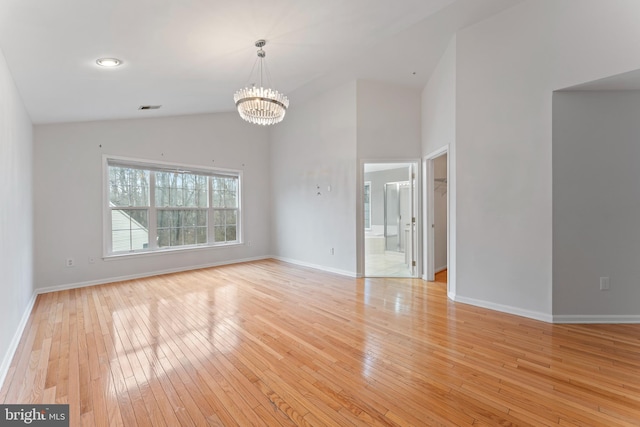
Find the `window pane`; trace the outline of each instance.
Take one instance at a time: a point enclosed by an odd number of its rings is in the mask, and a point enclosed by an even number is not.
[[[235,225],[237,222],[237,211],[235,211],[229,210],[231,211],[226,211],[226,224],[231,225]]]
[[[174,207],[181,206],[182,199],[178,189],[174,187],[170,187],[169,190],[169,202],[168,206]]]
[[[238,179],[235,177],[212,177],[212,185],[214,189],[214,207],[224,207],[233,208],[237,207],[237,201]]]
[[[224,242],[226,239],[225,227],[223,226],[215,226],[214,229],[214,238],[215,242]]]
[[[137,210],[114,209],[111,211],[112,227],[112,251],[117,252],[137,250],[148,248],[149,237],[148,228],[148,211],[143,209]]]
[[[219,225],[225,225],[225,216],[224,211],[223,211],[218,210],[214,211],[214,225],[218,226]]]
[[[205,189],[201,189],[196,192],[196,204],[194,204],[198,207],[207,207],[208,205],[208,192],[206,189],[206,184],[204,188]]]
[[[182,211],[178,210],[172,210],[171,212],[170,210],[172,217],[172,227],[176,228],[182,226]]]
[[[167,190],[163,187],[160,187],[156,186],[155,197],[156,202],[155,205],[158,206],[166,206],[168,201],[168,194]]]
[[[187,245],[192,245],[196,244],[196,229],[192,227],[188,227],[190,228],[184,228],[184,244]]]
[[[138,169],[109,166],[109,201],[111,206],[121,207],[130,206],[149,206],[149,171]]]
[[[188,226],[192,227],[196,225],[196,211],[192,211],[190,210],[188,211],[182,211],[183,218],[182,225],[182,226],[186,227]]]
[[[171,217],[169,211],[163,210],[158,210],[157,213],[157,220],[158,228],[167,228],[171,226]]]
[[[230,242],[231,241],[235,241],[236,239],[236,226],[227,226],[226,229],[226,241]]]
[[[156,172],[155,177],[156,188],[155,195],[155,206],[170,206],[170,185],[169,174],[167,173]]]
[[[191,245],[207,242],[207,209],[158,209],[158,244],[160,247],[167,246],[174,246]]]
[[[237,241],[238,210],[214,210],[214,236],[215,242],[230,242]]]
[[[171,227],[179,227],[180,225],[180,220],[179,211],[175,210],[170,210],[169,209],[168,214],[171,219],[170,218]]]
[[[160,197],[156,197],[156,206],[179,207],[208,207],[208,192],[207,177],[202,175],[174,172],[156,172],[156,182],[157,188],[163,188],[159,193]]]
[[[198,175],[197,188],[200,191],[205,190],[203,191],[208,191],[208,176]]]
[[[196,240],[197,238],[197,243],[200,244],[207,243],[208,239],[207,238],[207,228],[205,227],[198,227],[197,230],[197,235]]]
[[[235,192],[226,191],[225,196],[225,207],[229,208],[233,208],[237,207],[237,196]]]
[[[170,237],[170,246],[178,246],[182,245],[183,238],[182,233],[182,229],[180,228],[172,228],[169,233]]]
[[[169,234],[170,230],[168,229],[160,229],[157,231],[158,239],[158,247],[165,247],[170,246],[170,241]]]
[[[207,211],[205,210],[198,210],[197,213],[197,224],[195,225],[202,226],[207,226]]]
[[[195,194],[194,190],[186,189],[185,188],[182,192],[183,201],[182,206],[189,207],[196,206]]]
[[[213,193],[213,207],[223,207],[224,203],[224,199],[223,194],[220,190],[214,190]]]

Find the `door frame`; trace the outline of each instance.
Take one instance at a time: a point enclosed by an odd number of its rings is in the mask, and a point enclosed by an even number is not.
[[[422,222],[423,217],[422,210],[423,203],[422,200],[422,170],[420,158],[404,158],[402,159],[360,159],[359,172],[357,178],[357,185],[358,191],[356,199],[357,203],[356,210],[356,228],[357,277],[365,277],[365,259],[364,246],[365,244],[363,199],[364,189],[364,168],[365,164],[376,164],[403,163],[408,165],[414,174],[414,178],[409,180],[413,181],[412,204],[412,212],[415,218],[415,231],[412,244],[413,258],[416,263],[412,277],[417,278],[421,277],[423,273],[423,255],[422,250],[423,246],[422,241],[423,237]]]
[[[423,210],[425,214],[424,223],[425,236],[424,263],[425,267],[423,279],[430,281],[435,280],[435,241],[434,218],[435,214],[434,201],[435,196],[434,167],[434,160],[443,155],[447,154],[447,183],[451,182],[450,178],[451,174],[450,166],[451,158],[449,151],[449,146],[448,144],[428,154],[423,161],[424,177],[423,184],[425,191]],[[450,193],[448,188],[446,201],[447,211],[447,265],[449,266],[451,262],[451,247],[450,242],[451,216]],[[448,284],[448,291],[450,289]]]

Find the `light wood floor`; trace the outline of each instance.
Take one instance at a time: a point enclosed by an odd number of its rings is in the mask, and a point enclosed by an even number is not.
[[[0,403],[70,403],[71,426],[309,425],[347,426],[356,425],[523,425],[592,425],[605,426],[640,425],[640,325],[552,325],[448,301],[444,284],[411,279],[351,279],[269,260],[40,295],[0,395]]]

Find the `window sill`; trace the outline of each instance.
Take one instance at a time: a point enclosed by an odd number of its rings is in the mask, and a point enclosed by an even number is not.
[[[101,258],[105,261],[112,261],[117,260],[151,256],[190,252],[226,248],[246,245],[242,242],[233,243],[230,243],[214,245],[208,245],[161,249],[150,251],[146,251],[111,254],[105,255]]]

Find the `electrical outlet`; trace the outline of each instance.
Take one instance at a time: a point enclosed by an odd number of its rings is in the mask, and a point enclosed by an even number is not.
[[[75,260],[72,258],[67,258],[65,264],[66,267],[74,267],[75,265]]]
[[[606,291],[610,290],[610,281],[609,277],[600,277],[600,290],[602,291]]]
[[[91,256],[89,256],[88,259],[88,263],[90,264],[94,264],[95,262],[95,257]]]
[[[330,254],[333,255],[334,255],[334,248],[332,248],[334,247],[330,248]]]

